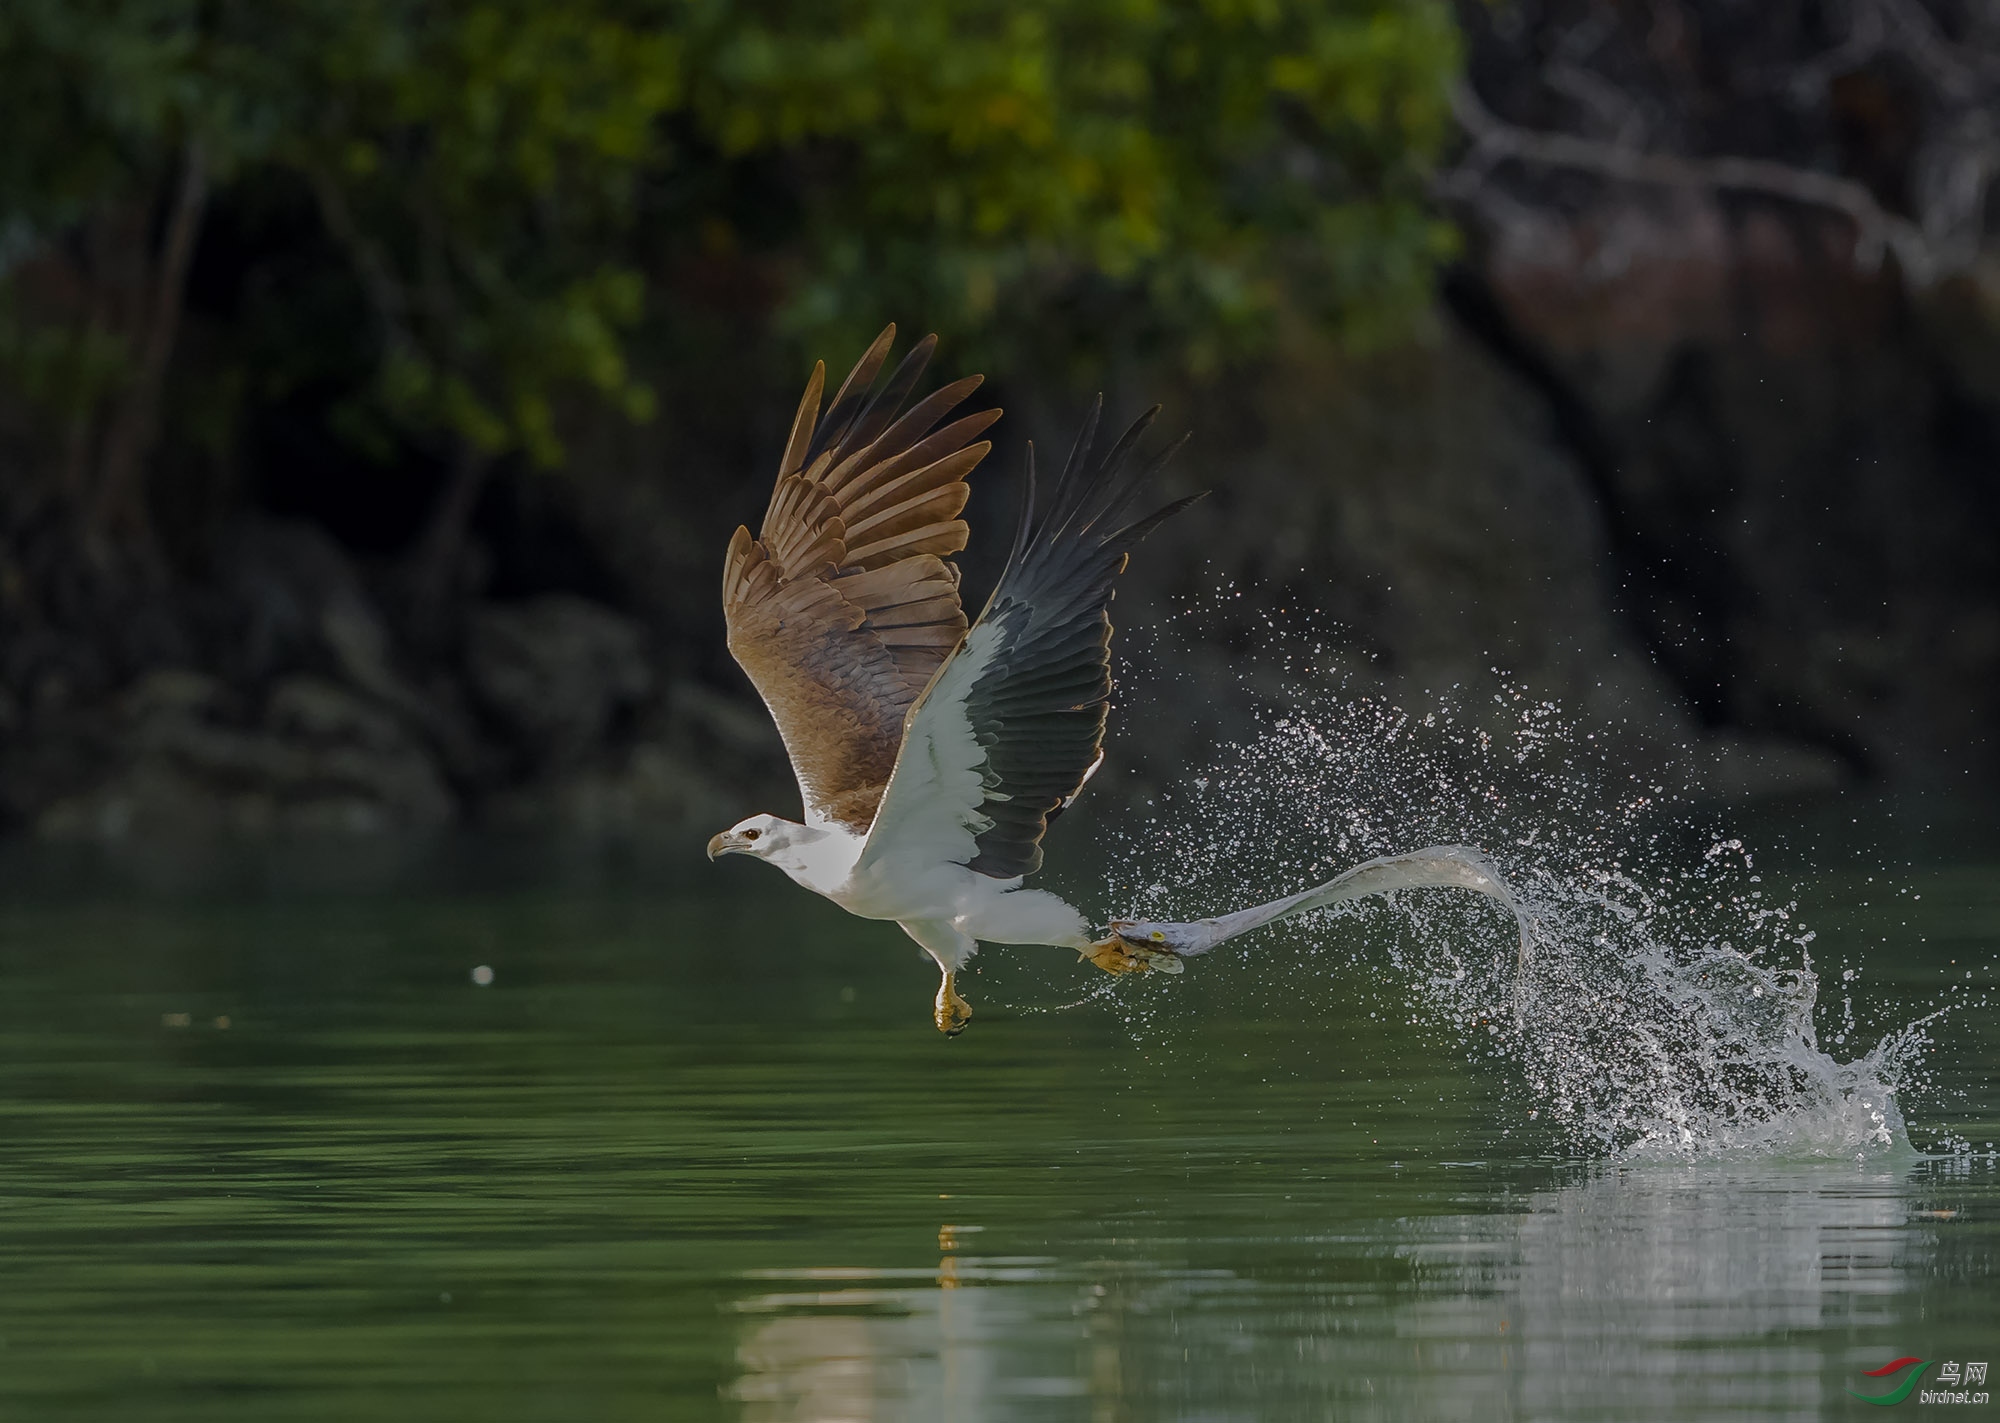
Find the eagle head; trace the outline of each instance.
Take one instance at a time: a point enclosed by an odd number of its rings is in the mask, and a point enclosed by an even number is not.
[[[712,861],[726,854],[742,854],[765,859],[788,846],[792,838],[788,832],[804,827],[768,814],[759,814],[750,817],[712,838],[707,844],[707,856]]]

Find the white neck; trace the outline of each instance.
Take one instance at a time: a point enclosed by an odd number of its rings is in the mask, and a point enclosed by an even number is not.
[[[866,843],[866,838],[838,825],[809,826],[788,824],[788,843],[762,856],[805,888],[829,897],[845,884]]]

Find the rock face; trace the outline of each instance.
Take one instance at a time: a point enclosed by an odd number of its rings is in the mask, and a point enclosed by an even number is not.
[[[1123,663],[1113,765],[1170,775],[1248,725],[1251,709],[1331,687],[1424,711],[1442,699],[1500,731],[1525,699],[1549,701],[1622,768],[1668,772],[1698,795],[1741,796],[1822,788],[1859,777],[1991,782],[2000,758],[1985,729],[2000,718],[2000,327],[1962,287],[1909,300],[1890,276],[1825,262],[1801,232],[1683,201],[1625,212],[1591,208],[1526,240],[1492,241],[1452,277],[1428,340],[1362,360],[1296,339],[1254,374],[1199,388],[1140,371],[1114,410],[1166,401],[1163,429],[1196,431],[1158,492],[1214,491],[1140,550],[1114,609]],[[594,595],[518,587],[461,602],[444,637],[426,643],[398,624],[395,584],[308,523],[246,519],[219,543],[203,580],[161,600],[136,665],[116,644],[29,626],[0,648],[0,805],[9,825],[74,839],[147,833],[417,830],[482,820],[603,830],[692,821],[717,828],[752,810],[797,811],[777,735],[722,647],[714,568],[733,524],[759,515],[784,411],[761,453],[607,445],[550,494],[603,566]],[[1003,557],[1017,495],[1020,443],[1066,451],[1082,401],[1016,386],[1000,452],[976,475],[968,605]]]
[[[1735,299],[1735,263],[1777,260],[1778,242],[1723,225],[1648,248],[1629,232],[1615,273],[1594,269],[1556,235],[1538,247],[1495,247],[1454,277],[1430,340],[1361,361],[1301,340],[1248,379],[1180,391],[1156,375],[1133,378],[1132,408],[1158,397],[1197,438],[1162,479],[1161,498],[1206,486],[1210,501],[1161,529],[1136,557],[1116,608],[1125,665],[1113,758],[1167,775],[1247,727],[1251,709],[1333,687],[1423,710],[1445,700],[1499,731],[1524,698],[1547,700],[1628,769],[1661,769],[1698,794],[1737,796],[1821,788],[1859,776],[1920,777],[1997,770],[1983,728],[2000,715],[2000,354],[1986,324],[1796,260],[1796,282],[1761,276]],[[736,519],[755,516],[769,485],[749,457],[684,484],[628,474],[666,460],[628,450],[563,486],[624,604],[557,591],[484,598],[460,607],[446,642],[423,649],[394,624],[392,596],[327,535],[306,524],[247,520],[219,547],[207,587],[189,595],[176,655],[91,698],[49,671],[0,691],[0,794],[15,823],[66,838],[195,830],[417,830],[481,819],[604,830],[796,808],[778,738],[721,647],[713,565]],[[967,579],[974,608],[1010,528],[1019,462],[1004,448],[978,475]],[[1066,449],[1078,402],[1011,392],[1010,439]]]
[[[130,835],[160,836],[207,832],[332,831],[349,833],[435,828],[456,818],[456,801],[426,749],[388,713],[332,682],[302,674],[279,679],[260,708],[248,713],[220,682],[195,671],[165,670],[148,675],[122,699],[114,740],[123,753],[114,772],[81,792],[59,799],[42,812],[36,827],[48,839],[115,839]]]
[[[767,757],[766,730],[740,702],[660,673],[645,625],[584,597],[556,593],[464,607],[456,636],[422,657],[394,632],[356,563],[325,534],[306,524],[254,519],[234,528],[218,549],[212,580],[179,615],[201,634],[184,640],[207,651],[143,671],[111,696],[55,703],[52,713],[0,698],[0,795],[14,818],[47,839],[103,841],[209,835],[411,833],[475,821],[608,831],[722,818],[729,783],[756,782]]]
[[[1470,259],[1446,288],[1452,307],[1494,357],[1521,376],[1551,413],[1599,511],[1621,605],[1645,652],[1705,725],[1811,743],[1866,777],[1964,784],[2000,775],[2000,753],[1987,732],[2000,708],[2000,270],[1991,152],[1999,35],[1992,7],[1945,0],[1798,7],[1695,0],[1638,8],[1539,0],[1500,6],[1458,5],[1468,51],[1461,158],[1438,182],[1467,231]]]
[[[1804,740],[1831,750],[1861,774],[1928,780],[1996,771],[1986,732],[2000,710],[2000,393],[1993,389],[1989,343],[1953,341],[1953,310],[1975,304],[1963,284],[1906,302],[1889,276],[1865,278],[1816,254],[1810,236],[1755,218],[1690,251],[1657,237],[1612,273],[1560,259],[1569,243],[1494,254],[1488,332],[1565,414],[1570,442],[1600,509],[1624,582],[1625,602],[1646,648],[1705,722]]]
[[[1746,495],[1737,505],[1715,504],[1706,492],[1719,479],[1778,479],[1810,468],[1837,425],[1826,406],[1759,396],[1753,372],[1701,403],[1675,374],[1672,339],[1653,345],[1611,307],[1576,319],[1603,345],[1557,348],[1563,307],[1496,285],[1499,259],[1456,275],[1428,340],[1365,360],[1298,340],[1253,376],[1202,389],[1135,373],[1115,411],[1164,399],[1163,432],[1192,429],[1196,438],[1163,476],[1161,498],[1204,487],[1207,503],[1163,528],[1136,554],[1113,617],[1120,624],[1122,766],[1146,756],[1163,772],[1242,732],[1253,707],[1278,704],[1303,689],[1342,688],[1423,709],[1445,699],[1499,728],[1520,696],[1548,701],[1631,770],[1668,772],[1694,794],[1733,797],[1822,789],[1868,775],[1920,774],[1932,748],[1964,747],[1967,733],[1916,714],[1919,707],[1989,707],[2000,677],[1975,642],[1948,664],[1894,643],[1876,700],[1803,670],[1860,666],[1867,646],[1847,640],[1827,589],[1866,584],[1886,566],[1866,539],[1898,540],[1936,519],[1935,567],[1880,581],[1879,598],[1921,621],[1923,603],[1899,603],[1926,585],[1957,580],[1972,596],[1984,555],[1969,547],[1977,527],[1933,488],[1905,508],[1881,488],[1833,514],[1864,542],[1834,545],[1792,500]],[[712,561],[737,519],[756,517],[764,475],[707,469],[693,485],[728,491],[722,508],[692,507],[668,480],[591,477],[575,484],[580,522],[607,530],[600,545],[626,585],[640,591],[633,607],[748,729],[733,751],[782,785],[781,749],[720,649]],[[1001,450],[975,476],[973,545],[964,560],[971,606],[996,570],[1018,495],[1018,446],[1032,436],[1042,450],[1066,451],[1082,403],[1016,388],[997,395],[1011,410]],[[1921,392],[1869,396],[1844,413],[1860,431],[1902,420]],[[1708,310],[1690,300],[1691,273],[1678,269],[1631,279],[1673,309]],[[1719,414],[1694,454],[1685,453],[1688,422],[1663,428],[1663,411],[1678,400]],[[1771,470],[1729,476],[1729,450],[1760,437]],[[665,451],[627,452],[620,468],[669,467]],[[1134,624],[1174,620],[1149,639]],[[1143,698],[1168,696],[1172,705],[1148,711]],[[1554,247],[1550,259],[1569,272],[1575,264]]]
[[[473,611],[466,648],[466,672],[480,703],[530,749],[539,767],[567,767],[579,763],[602,742],[615,717],[642,704],[656,688],[643,627],[581,597],[558,594],[506,604],[486,604]]]
[[[53,838],[116,838],[127,834],[429,828],[456,821],[462,807],[451,777],[479,756],[461,716],[413,687],[394,667],[388,630],[349,555],[323,533],[305,524],[248,518],[218,540],[209,585],[159,600],[177,630],[163,665],[144,667],[110,695],[68,702],[23,718],[0,763],[0,794],[14,816]]]
[[[1130,682],[1192,664],[1199,704],[1175,703],[1174,718],[1193,724],[1164,760],[1196,754],[1202,738],[1239,734],[1251,708],[1337,687],[1422,711],[1443,701],[1497,733],[1509,729],[1521,697],[1553,700],[1580,734],[1605,738],[1632,769],[1678,767],[1677,779],[1699,795],[1737,796],[1828,787],[1849,773],[1826,747],[1781,734],[1708,726],[1673,675],[1652,654],[1626,600],[1617,546],[1592,480],[1543,393],[1457,323],[1442,323],[1430,344],[1364,363],[1302,351],[1253,390],[1196,404],[1190,421],[1199,433],[1174,476],[1178,487],[1212,489],[1206,513],[1166,526],[1133,561],[1131,597],[1192,610],[1146,654]],[[1156,746],[1163,718],[1148,718],[1147,743]],[[1217,594],[1225,586],[1246,590],[1241,600]]]

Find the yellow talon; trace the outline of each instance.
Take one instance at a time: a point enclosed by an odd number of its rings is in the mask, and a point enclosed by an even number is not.
[[[955,1037],[965,1029],[972,1015],[971,1005],[956,992],[954,984],[955,973],[947,971],[943,974],[935,1003],[934,1020],[939,1031],[948,1037]]]
[[[1179,974],[1185,966],[1180,957],[1167,950],[1155,950],[1129,943],[1115,933],[1104,940],[1095,942],[1079,952],[1082,958],[1091,962],[1104,971],[1113,974],[1141,973],[1155,970],[1169,974]]]

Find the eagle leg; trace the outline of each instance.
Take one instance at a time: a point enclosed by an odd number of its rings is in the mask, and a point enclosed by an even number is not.
[[[955,975],[953,971],[947,970],[942,973],[940,986],[935,1001],[934,1019],[938,1030],[948,1037],[955,1037],[965,1029],[972,1015],[971,1005],[956,992],[954,984]]]
[[[1179,955],[1164,949],[1156,949],[1127,941],[1115,932],[1106,938],[1095,942],[1080,951],[1081,957],[1108,973],[1122,974],[1156,971],[1176,975],[1184,970],[1184,962]]]

